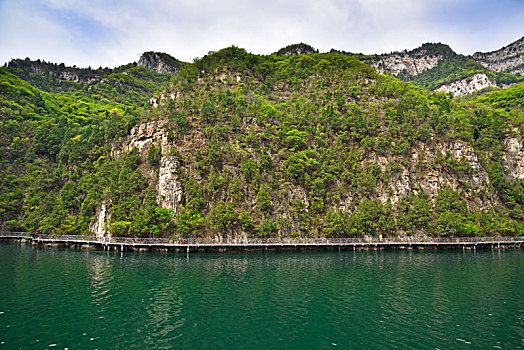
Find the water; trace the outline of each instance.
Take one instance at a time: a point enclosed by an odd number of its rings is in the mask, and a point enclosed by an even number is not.
[[[192,348],[197,349],[234,348],[257,349],[283,348],[306,349],[328,348],[359,349],[515,349],[524,348],[524,250],[461,252],[360,252],[232,255],[177,255],[118,253],[37,248],[3,243],[0,247],[0,348],[57,349]]]

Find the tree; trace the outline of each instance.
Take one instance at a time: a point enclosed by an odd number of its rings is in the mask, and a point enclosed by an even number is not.
[[[157,147],[153,144],[150,148],[148,152],[147,158],[148,162],[151,166],[159,166],[162,155],[162,151],[160,147]]]
[[[259,210],[263,213],[267,215],[269,215],[271,210],[271,198],[264,185],[261,184],[258,192],[256,198],[256,205]]]

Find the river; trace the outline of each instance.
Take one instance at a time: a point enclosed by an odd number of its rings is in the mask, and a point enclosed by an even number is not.
[[[126,348],[259,349],[287,348],[296,349],[340,348],[345,349],[524,349],[524,250],[389,252],[343,252],[313,253],[193,255],[121,253],[42,248],[3,242],[0,246],[0,349],[122,349]]]

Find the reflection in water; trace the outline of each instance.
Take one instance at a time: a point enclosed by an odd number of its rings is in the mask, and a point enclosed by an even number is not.
[[[183,303],[182,299],[177,293],[177,280],[176,282],[175,272],[163,279],[154,287],[150,290],[150,294],[146,308],[146,312],[149,319],[148,325],[149,331],[146,331],[146,344],[156,344],[160,349],[163,345],[168,346],[174,340],[183,335],[176,330],[183,326],[185,319],[181,316]]]
[[[480,348],[518,348],[523,345],[524,325],[523,285],[524,251],[444,252],[360,252],[308,254],[192,255],[189,259],[183,255],[127,254],[36,248],[2,244],[0,250],[0,341],[10,348],[41,348],[55,343],[57,348],[283,348],[324,348],[336,345],[342,348],[454,348],[465,346]]]
[[[103,307],[106,300],[110,297],[111,283],[112,279],[111,262],[102,255],[94,255],[87,261],[89,262],[88,269],[88,274],[91,280],[91,290],[92,302],[94,305]],[[103,312],[103,309],[98,310]]]

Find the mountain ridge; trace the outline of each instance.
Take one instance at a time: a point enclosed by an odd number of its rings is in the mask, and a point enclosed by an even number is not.
[[[386,54],[363,55],[333,49],[329,52],[336,52],[357,58],[375,68],[378,72],[391,74],[403,80],[428,89],[442,91],[459,96],[476,92],[488,87],[506,87],[524,80],[521,75],[524,71],[524,36],[514,42],[500,49],[489,52],[477,52],[473,55],[467,56],[454,52],[447,44],[439,43],[425,43],[418,47],[411,50],[396,51]],[[70,67],[38,60],[32,61],[26,58],[25,60],[17,59],[10,61],[6,66],[12,71],[19,69],[31,74],[43,74],[63,81],[84,82],[90,83],[95,81],[103,75],[119,69],[99,68],[98,69]],[[142,54],[137,63],[130,63],[163,74],[176,74],[185,63],[166,53],[148,51]],[[273,54],[280,55],[306,55],[320,52],[311,46],[304,43],[287,45]],[[18,72],[26,81],[30,78]]]
[[[488,52],[477,52],[471,56],[474,59],[489,69],[498,72],[503,72],[517,74],[524,74],[524,35],[523,37],[508,45],[494,51]]]
[[[476,92],[491,86],[506,87],[524,80],[521,75],[524,58],[524,37],[500,49],[489,53],[482,53],[478,52],[471,56],[467,56],[456,53],[447,45],[440,43],[426,43],[412,50],[372,56],[367,61],[381,73],[387,72],[405,81],[409,81],[419,86],[433,90],[443,91],[459,96]]]
[[[238,47],[228,47],[181,66],[175,74],[158,73],[136,64],[122,66],[92,82],[57,82],[54,76],[27,75],[38,88],[0,67],[0,149],[3,165],[0,169],[0,223],[2,227],[64,234],[85,233],[120,236],[226,237],[269,236],[339,237],[365,235],[515,235],[524,233],[524,156],[521,84],[459,100],[445,93],[431,91],[377,72],[357,55],[329,53],[253,55]]]

